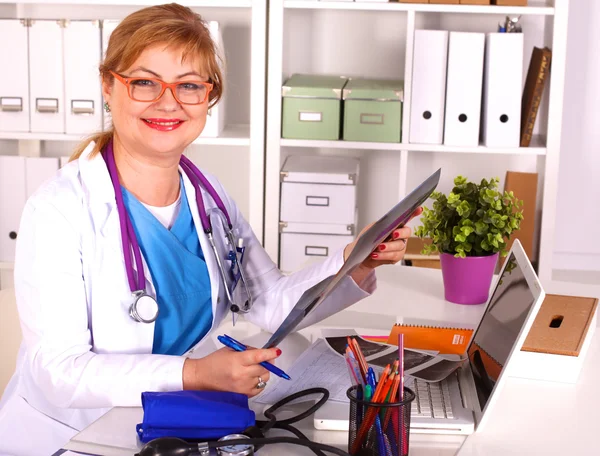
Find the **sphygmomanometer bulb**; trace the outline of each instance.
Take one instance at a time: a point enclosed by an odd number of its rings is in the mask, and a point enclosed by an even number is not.
[[[186,456],[198,453],[198,445],[189,443],[181,439],[170,437],[162,437],[149,441],[135,456]]]

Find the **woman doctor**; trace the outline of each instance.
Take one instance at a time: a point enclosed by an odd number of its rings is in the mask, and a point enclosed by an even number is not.
[[[220,100],[224,85],[214,44],[202,19],[188,8],[173,4],[142,9],[125,18],[112,34],[100,72],[106,110],[112,113],[113,129],[95,135],[75,152],[71,162],[29,200],[23,213],[16,253],[15,284],[23,335],[16,371],[0,403],[0,455],[50,455],[67,442],[71,437],[114,406],[140,406],[141,392],[189,389],[227,390],[256,396],[270,377],[259,362],[276,359],[281,353],[278,348],[252,350],[239,353],[225,347],[197,360],[186,357],[223,319],[231,308],[229,293],[233,286],[226,237],[227,216],[245,250],[243,266],[246,281],[237,283],[240,308],[251,296],[252,306],[245,318],[268,331],[275,331],[305,290],[338,271],[353,245],[321,263],[284,277],[267,255],[232,200],[212,175],[204,180],[181,154],[204,129],[208,108]],[[307,326],[368,296],[375,288],[374,267],[401,260],[409,228],[396,229],[393,240],[382,245],[302,326]],[[209,237],[218,248],[215,255]]]

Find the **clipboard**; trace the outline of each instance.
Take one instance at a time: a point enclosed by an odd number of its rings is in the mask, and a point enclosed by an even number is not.
[[[305,291],[289,314],[267,342],[263,348],[271,348],[276,346],[299,325],[301,321],[313,311],[337,288],[342,279],[351,274],[377,247],[382,242],[387,239],[396,228],[404,226],[409,220],[414,211],[426,201],[438,185],[441,174],[441,167],[425,180],[363,233],[361,234],[347,259],[336,274],[328,277],[311,288]]]

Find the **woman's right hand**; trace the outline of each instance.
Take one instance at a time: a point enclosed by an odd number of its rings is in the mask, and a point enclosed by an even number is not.
[[[260,393],[262,389],[256,388],[260,378],[263,382],[268,382],[271,373],[259,364],[264,361],[272,362],[282,353],[278,348],[264,349],[250,349],[242,352],[238,352],[225,347],[214,352],[206,357],[198,359],[186,359],[183,370],[183,390],[214,390],[236,392],[252,397]]]

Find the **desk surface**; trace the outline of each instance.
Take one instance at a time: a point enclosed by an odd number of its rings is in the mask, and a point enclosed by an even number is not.
[[[572,454],[576,455],[600,454],[600,441],[596,437],[597,430],[595,408],[588,405],[600,403],[600,341],[598,332],[594,337],[577,384],[573,385],[508,378],[485,429],[469,437],[465,442],[464,437],[454,436],[411,434],[410,456],[448,456],[456,454],[463,456],[527,455],[532,454],[557,455]],[[378,271],[378,289],[374,295],[358,303],[351,308],[327,319],[318,325],[288,337],[281,346],[284,353],[280,361],[284,369],[301,353],[318,334],[319,327],[344,327],[370,331],[374,334],[386,334],[395,322],[449,324],[475,328],[483,311],[483,306],[460,306],[444,301],[440,270],[400,267],[385,267]],[[142,408],[115,408],[73,438],[65,448],[110,456],[132,455],[139,449],[135,433],[135,424],[142,421]],[[344,448],[347,444],[347,432],[315,431],[311,417],[297,425],[310,439]],[[553,284],[546,289],[547,293],[580,294],[599,297],[600,290],[592,288],[582,289],[574,284]],[[295,455],[314,454],[303,448],[277,445],[261,449],[260,453],[265,456],[284,454]]]

